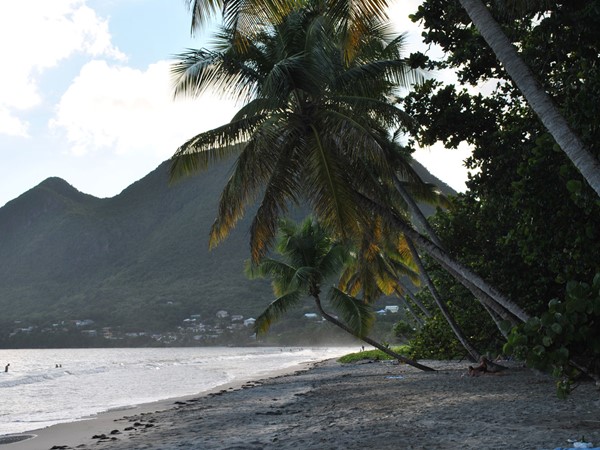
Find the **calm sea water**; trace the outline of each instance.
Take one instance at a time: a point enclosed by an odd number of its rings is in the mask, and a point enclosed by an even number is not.
[[[349,352],[348,348],[324,348],[172,348],[150,349],[55,349],[33,350],[0,350],[0,435],[22,432],[92,416],[100,412],[181,396],[200,393],[232,381],[248,381],[262,377],[277,370],[293,367],[306,362],[312,362],[340,356]],[[10,362],[9,372],[5,373],[4,367]]]

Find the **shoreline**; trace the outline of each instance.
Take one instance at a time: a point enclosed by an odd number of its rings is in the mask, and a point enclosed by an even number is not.
[[[567,400],[556,399],[553,378],[511,362],[507,371],[473,377],[467,375],[468,362],[422,361],[436,368],[437,372],[421,372],[409,366],[387,362],[367,362],[343,365],[331,359],[292,367],[259,380],[223,385],[211,392],[143,405],[139,408],[104,413],[92,420],[56,425],[39,431],[37,438],[1,446],[5,450],[93,449],[137,449],[166,450],[176,448],[205,449],[319,449],[526,449],[541,450],[573,447],[569,440],[582,438],[600,447],[600,392],[593,383],[581,383]]]
[[[45,427],[6,435],[0,435],[0,450],[45,450],[53,447],[73,448],[77,446],[94,444],[99,440],[92,437],[109,433],[117,428],[115,423],[132,417],[145,416],[175,409],[188,402],[192,402],[199,398],[208,397],[246,388],[251,385],[290,374],[307,371],[321,361],[305,362],[270,372],[266,374],[259,380],[236,380],[224,383],[207,390],[198,393],[164,399],[138,405],[120,407],[101,412],[93,416],[82,418],[78,420],[60,423]]]

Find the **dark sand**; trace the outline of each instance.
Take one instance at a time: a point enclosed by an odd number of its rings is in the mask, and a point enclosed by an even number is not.
[[[553,378],[513,364],[507,371],[475,377],[466,376],[467,362],[423,362],[438,369],[435,373],[421,372],[409,366],[381,362],[346,365],[327,360],[309,370],[258,381],[204,396],[170,401],[168,405],[149,405],[150,412],[129,415],[123,410],[118,417],[102,415],[99,419],[56,426],[40,432],[37,438],[1,446],[7,450],[46,450],[51,448],[106,449],[399,449],[551,449],[572,446],[568,440],[581,438],[600,446],[600,390],[592,383],[582,383],[567,400],[556,399]]]

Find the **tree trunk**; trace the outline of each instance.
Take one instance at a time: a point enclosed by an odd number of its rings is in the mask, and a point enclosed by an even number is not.
[[[433,316],[432,314],[428,309],[410,290],[405,287],[404,288],[405,292],[412,301],[423,313],[427,318],[431,318]],[[402,294],[396,290],[396,291],[397,296]]]
[[[458,0],[475,26],[485,40],[515,84],[520,90],[530,106],[567,156],[600,198],[600,163],[589,150],[585,148],[578,136],[573,132],[550,97],[539,84],[530,69],[521,58],[499,25],[481,0]]]
[[[373,200],[363,195],[359,195],[359,199],[363,202],[365,207],[375,211],[383,217],[393,222],[407,238],[411,239],[415,244],[443,266],[453,271],[456,275],[457,280],[466,287],[473,285],[491,297],[495,303],[496,302],[523,322],[528,321],[529,315],[517,305],[486,282],[471,270],[454,259],[444,251],[424,236],[422,235],[387,208],[382,206]]]
[[[424,229],[431,241],[441,249],[445,249],[441,241],[429,223],[427,219],[413,198],[406,190],[402,183],[395,175],[393,180],[395,188],[406,203],[410,212],[416,220]]]
[[[475,349],[454,319],[445,302],[440,296],[437,290],[433,284],[423,265],[414,245],[410,239],[407,239],[407,244],[419,270],[421,278],[431,293],[435,301],[443,316],[451,328],[456,337],[464,348],[467,351],[474,361],[480,361],[481,354]]]
[[[407,205],[411,214],[415,217],[417,221],[425,230],[432,242],[436,245],[443,251],[445,251],[441,241],[416,203],[412,197],[408,193],[397,177],[394,177],[394,183],[397,190]],[[516,325],[514,317],[510,316],[506,309],[500,305],[492,298],[467,280],[463,278],[461,282],[488,311],[491,315],[491,311],[505,320],[509,321],[514,325]],[[444,269],[453,277],[460,282],[458,273],[446,265],[441,264]],[[496,324],[500,332],[505,335],[505,331],[501,328],[495,316],[491,316]]]
[[[434,371],[436,370],[403,356],[395,352],[379,343],[367,337],[358,336],[354,331],[343,323],[327,313],[326,313],[322,307],[320,299],[318,295],[313,295],[317,308],[322,316],[328,321],[342,329],[348,333],[356,337],[387,354],[393,358],[412,366],[423,371]]]
[[[409,312],[413,318],[416,324],[420,329],[424,323],[424,322],[419,316],[413,307],[410,303],[406,298],[406,297],[399,295],[399,298],[404,306]]]

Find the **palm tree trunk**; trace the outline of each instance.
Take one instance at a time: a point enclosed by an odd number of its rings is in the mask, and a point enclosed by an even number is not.
[[[399,298],[404,306],[409,312],[413,318],[417,326],[420,328],[424,323],[423,319],[421,319],[417,313],[414,308],[407,299],[403,296],[399,296]]]
[[[320,299],[318,295],[313,295],[317,308],[322,316],[328,321],[342,329],[348,333],[360,339],[366,343],[380,350],[393,358],[412,366],[423,371],[435,371],[435,369],[429,367],[421,364],[415,361],[398,354],[387,347],[367,337],[358,336],[354,331],[343,323],[327,313],[326,313],[322,307]]]
[[[451,328],[456,337],[464,348],[467,351],[474,361],[479,361],[481,356],[481,355],[473,346],[463,332],[448,309],[446,304],[437,291],[424,267],[413,243],[409,238],[406,241],[410,250],[411,254],[417,265],[421,278],[431,293],[435,301],[443,316]]]
[[[406,190],[397,177],[394,177],[394,184],[398,192],[406,203],[411,213],[417,221],[424,229],[432,242],[442,250],[445,250],[441,241],[412,197]],[[497,303],[494,299],[471,283],[467,280],[463,279],[462,283],[479,301],[490,314],[501,333],[505,335],[505,331],[501,328],[496,316],[492,316],[492,312],[515,325],[514,316],[509,315],[506,309]],[[449,267],[442,264],[442,267],[452,276],[457,280],[460,275]]]
[[[459,282],[468,288],[473,285],[491,297],[496,302],[513,314],[523,322],[529,320],[529,315],[513,302],[503,295],[472,271],[452,258],[445,252],[415,230],[397,218],[396,222],[404,234],[411,239],[424,251],[435,260],[450,268],[458,277]]]
[[[397,176],[394,176],[393,181],[396,189],[407,205],[411,214],[424,229],[426,233],[433,243],[437,245],[441,249],[445,249],[441,241],[429,223],[427,219],[411,195],[406,190],[404,186]]]
[[[539,84],[530,69],[521,58],[499,25],[481,0],[458,0],[477,29],[493,51],[500,62],[517,87],[518,87],[533,110],[567,156],[573,163],[600,198],[600,163],[589,150],[585,148],[578,136],[573,132],[550,97]]]
[[[454,259],[443,250],[413,228],[387,208],[383,207],[375,201],[363,195],[359,195],[358,200],[363,202],[364,206],[371,210],[375,210],[381,216],[393,222],[407,238],[411,239],[416,245],[444,267],[448,268],[454,273],[457,280],[466,287],[473,285],[491,297],[493,300],[519,319],[524,322],[529,319],[529,315],[513,302],[499,292],[471,270]]]
[[[429,310],[414,294],[414,293],[410,291],[411,290],[405,287],[404,289],[406,293],[406,294],[411,300],[423,313],[427,318],[429,318],[433,317],[432,313]],[[396,289],[396,294],[400,296],[403,294],[397,290]]]

